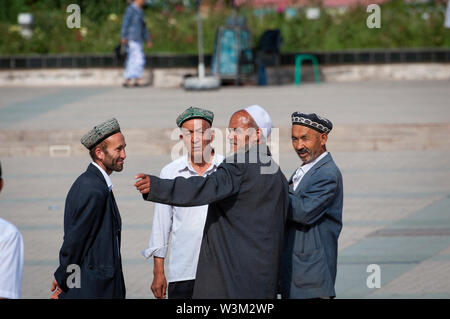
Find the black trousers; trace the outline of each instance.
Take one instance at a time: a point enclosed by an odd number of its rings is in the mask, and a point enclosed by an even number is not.
[[[187,281],[170,282],[168,286],[168,299],[192,299],[192,298],[194,287],[195,280],[185,280]]]

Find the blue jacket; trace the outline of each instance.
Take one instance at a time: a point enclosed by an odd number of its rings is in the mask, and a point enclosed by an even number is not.
[[[335,297],[335,291],[334,287],[337,269],[338,237],[342,227],[343,189],[342,175],[329,153],[306,173],[295,191],[290,186],[290,203],[285,244],[283,255],[280,282],[281,293],[283,298],[294,298],[299,299],[329,297]],[[293,183],[291,177],[289,184]]]
[[[90,298],[124,299],[126,294],[120,252],[121,230],[121,218],[113,194],[109,190],[102,174],[94,165],[90,164],[86,171],[73,184],[67,196],[64,217],[64,239],[59,256],[60,264],[54,275],[63,292],[59,295],[59,299],[79,299]],[[78,265],[80,269],[80,278],[81,284],[79,288],[68,288],[67,281],[72,272],[67,272],[70,265]]]
[[[124,15],[123,20],[121,32],[121,37],[130,40],[141,42],[148,41],[150,37],[146,27],[143,10],[137,7],[133,3],[127,7]]]

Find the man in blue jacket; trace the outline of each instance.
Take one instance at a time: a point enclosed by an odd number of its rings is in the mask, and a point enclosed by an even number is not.
[[[127,58],[125,66],[126,68],[124,76],[125,78],[124,87],[129,87],[133,85],[132,81],[134,81],[134,86],[144,86],[141,77],[143,73],[145,65],[145,57],[143,47],[143,42],[147,42],[147,48],[152,48],[152,40],[147,30],[143,10],[145,0],[134,0],[127,8],[123,20],[121,32],[121,42],[123,45],[127,44]]]
[[[292,116],[292,145],[303,163],[289,180],[289,195],[290,203],[280,282],[282,298],[296,298],[300,299],[321,298],[335,298],[335,282],[337,265],[338,239],[342,226],[343,188],[342,176],[326,147],[328,135],[332,128],[332,123],[328,120],[315,114],[306,114],[294,112]]]

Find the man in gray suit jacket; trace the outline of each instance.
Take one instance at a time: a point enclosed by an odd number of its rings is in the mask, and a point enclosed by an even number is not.
[[[292,145],[302,161],[302,166],[299,167],[289,180],[289,196],[290,202],[285,243],[280,281],[281,294],[283,298],[296,298],[300,299],[319,298],[335,298],[335,283],[337,264],[337,251],[338,239],[342,226],[343,186],[341,173],[326,149],[326,143],[328,135],[332,128],[332,123],[328,120],[315,114],[306,114],[294,112],[292,116]]]

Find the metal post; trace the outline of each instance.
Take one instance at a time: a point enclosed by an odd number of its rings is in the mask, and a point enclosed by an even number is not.
[[[199,78],[202,79],[205,77],[205,67],[204,63],[203,46],[203,42],[202,23],[202,19],[200,10],[201,0],[197,0],[197,24],[198,44],[198,55],[199,61],[198,68]]]

